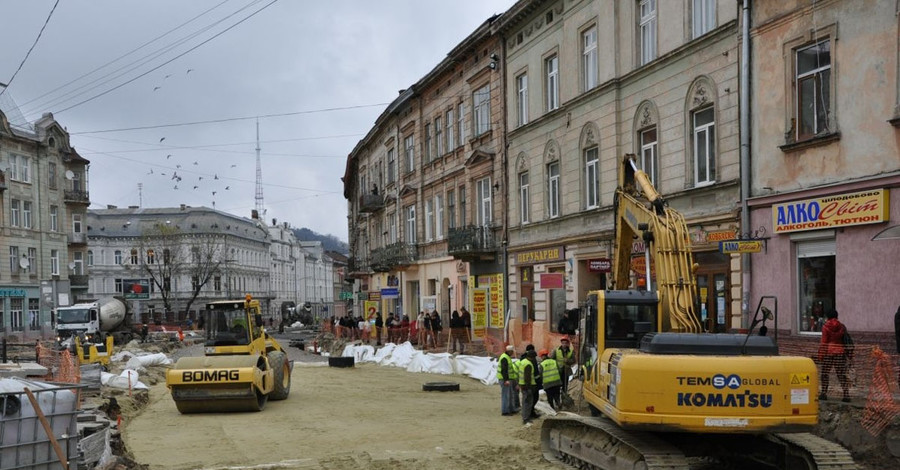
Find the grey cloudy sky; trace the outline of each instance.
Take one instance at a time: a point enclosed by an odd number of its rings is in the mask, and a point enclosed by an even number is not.
[[[71,134],[72,145],[91,162],[89,179],[92,207],[141,205],[145,207],[206,206],[247,217],[255,206],[255,115],[259,117],[265,216],[347,240],[347,210],[341,183],[346,157],[398,91],[414,83],[438,63],[448,51],[494,13],[503,13],[515,0],[324,0],[61,0],[22,69],[13,77],[57,0],[0,0],[0,79],[29,122],[49,111]],[[177,124],[217,120],[221,122],[173,126]]]

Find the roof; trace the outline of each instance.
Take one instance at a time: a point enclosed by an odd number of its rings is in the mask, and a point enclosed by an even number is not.
[[[269,230],[261,221],[237,216],[206,207],[195,207],[185,206],[170,208],[113,208],[94,210],[88,210],[86,222],[89,237],[140,237],[143,230],[163,223],[173,226],[185,233],[209,234],[218,232],[238,237],[254,240],[269,240]]]

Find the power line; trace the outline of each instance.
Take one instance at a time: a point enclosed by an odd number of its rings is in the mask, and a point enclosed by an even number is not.
[[[183,146],[169,145],[121,139],[105,138],[92,135],[83,135],[82,138],[150,146],[151,148],[124,150],[117,150],[118,153],[129,153],[154,152],[162,149],[169,150],[202,150],[243,154],[250,152],[236,151],[232,151],[217,149],[219,147],[237,146],[251,144],[256,142],[244,142],[211,144],[191,146]],[[265,141],[260,141],[260,143],[278,143],[332,139],[337,139],[361,136],[365,134],[356,133],[352,134],[306,137],[287,139],[280,139]],[[302,156],[311,156],[313,155],[282,154],[276,154],[267,152],[267,155]],[[344,155],[337,156],[332,155],[320,157],[334,157],[343,158]]]
[[[125,128],[119,128],[77,132],[70,132],[69,135],[78,135],[117,132],[177,127],[206,124],[229,122],[262,118],[269,118],[290,116],[326,112],[356,109],[388,105],[390,103],[376,103],[371,104],[329,108],[282,113],[237,117],[179,123],[144,126]]]
[[[121,84],[87,99],[70,106],[62,109],[55,112],[55,114],[59,114],[91,101],[105,95],[146,75],[176,60],[202,46],[254,16],[264,10],[279,0],[272,0],[272,1],[224,30],[214,35],[206,40],[169,60]]]
[[[84,78],[126,57],[151,44],[192,22],[228,2],[232,0],[223,0],[222,2],[208,9],[170,30],[152,39],[108,62],[72,80],[30,100],[21,104],[22,108],[42,98]]]
[[[59,3],[59,0],[56,0],[53,6],[39,32],[35,40],[27,52],[25,56],[15,72],[6,85],[2,91],[0,91],[0,96],[2,96],[12,83],[15,78],[24,65],[33,50],[37,44],[43,33],[53,14]]]

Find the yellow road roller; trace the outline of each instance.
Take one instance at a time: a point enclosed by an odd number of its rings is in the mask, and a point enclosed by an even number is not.
[[[293,361],[288,360],[286,353],[276,340],[267,334],[264,328],[259,302],[248,295],[242,300],[226,300],[207,303],[204,313],[206,335],[204,356],[180,358],[166,374],[166,383],[180,413],[259,411],[264,408],[268,400],[282,400],[288,398],[290,392]]]

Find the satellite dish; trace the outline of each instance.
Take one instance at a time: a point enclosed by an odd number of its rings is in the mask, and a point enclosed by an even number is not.
[[[28,269],[30,265],[30,263],[27,258],[23,258],[25,257],[19,259],[19,266],[23,269]]]
[[[73,262],[71,262],[68,264],[68,268],[71,270],[73,270],[75,267],[77,265]]]
[[[69,170],[66,170],[65,174],[65,178],[68,180],[73,180],[75,175],[73,171]]]

